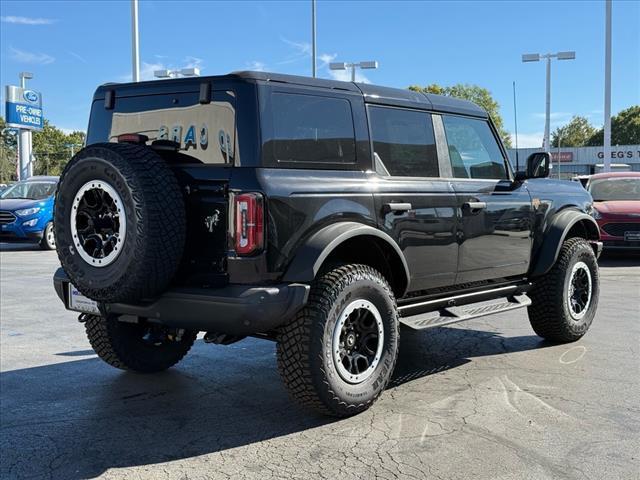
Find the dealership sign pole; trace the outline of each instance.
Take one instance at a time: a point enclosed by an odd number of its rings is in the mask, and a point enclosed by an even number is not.
[[[19,143],[18,145],[19,157],[18,180],[24,180],[30,177],[33,169],[32,160],[32,144],[31,131],[42,131],[44,122],[42,107],[42,98],[40,93],[26,88],[26,79],[34,78],[32,74],[25,72],[20,72],[21,87],[10,85],[6,85],[6,122],[8,127],[19,129]]]

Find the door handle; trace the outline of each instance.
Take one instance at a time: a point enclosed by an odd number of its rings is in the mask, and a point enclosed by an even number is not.
[[[412,207],[411,203],[407,203],[391,202],[392,203],[388,203],[384,204],[384,208],[388,211],[399,212],[407,211],[412,209]]]
[[[463,204],[463,208],[473,213],[477,213],[481,210],[486,209],[487,205],[486,202],[474,201],[469,201],[471,202],[466,202]]]

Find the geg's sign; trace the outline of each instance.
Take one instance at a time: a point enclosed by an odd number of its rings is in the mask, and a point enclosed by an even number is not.
[[[42,130],[44,125],[42,105],[42,98],[40,93],[29,89],[24,89],[20,87],[8,85],[6,88],[6,122],[9,127],[32,130]]]
[[[635,157],[640,158],[640,149],[618,150],[613,150],[612,148],[611,152],[611,159],[631,159]],[[604,152],[598,152],[597,155],[598,159],[604,159]]]

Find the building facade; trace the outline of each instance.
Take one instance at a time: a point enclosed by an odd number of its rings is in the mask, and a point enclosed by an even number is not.
[[[596,147],[552,148],[551,153],[553,164],[551,176],[566,179],[581,175],[588,175],[601,172],[604,161],[604,149],[601,145]],[[611,165],[613,171],[640,171],[640,145],[628,145],[624,146],[611,146]],[[542,148],[519,148],[518,153],[518,162],[522,171],[528,157],[531,153],[542,151]],[[516,167],[516,149],[507,149],[512,165]]]

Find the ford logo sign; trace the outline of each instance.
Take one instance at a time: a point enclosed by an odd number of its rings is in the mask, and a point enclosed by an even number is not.
[[[24,99],[31,103],[35,103],[39,100],[39,95],[34,91],[30,90],[26,90],[23,94]]]

